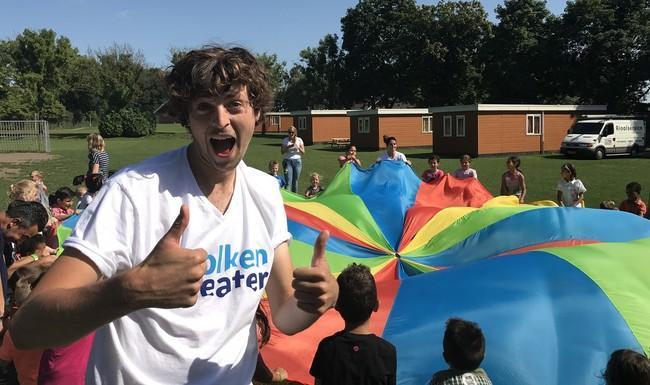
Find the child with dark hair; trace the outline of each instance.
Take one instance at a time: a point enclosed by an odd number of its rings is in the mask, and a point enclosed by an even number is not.
[[[425,183],[436,183],[442,179],[445,174],[442,170],[438,168],[440,164],[440,158],[437,154],[432,154],[428,160],[429,168],[422,173],[421,178]]]
[[[524,199],[526,194],[526,189],[525,178],[520,168],[521,162],[517,156],[511,156],[506,160],[507,171],[502,175],[501,188],[500,194],[509,196],[513,195],[517,196],[520,203],[524,203]]]
[[[626,349],[622,349],[612,352],[605,371],[603,375],[606,385],[650,385],[650,360],[644,355],[632,350]]]
[[[39,349],[20,350],[16,348],[11,337],[11,331],[8,331],[4,334],[0,348],[0,380],[3,384],[15,382],[14,374],[8,369],[13,362],[17,376],[17,383],[24,385],[37,385],[38,370],[43,350]],[[11,301],[11,311],[6,318],[11,318],[11,315],[23,304],[46,270],[43,266],[31,265],[18,269],[9,281],[9,286],[12,292]]]
[[[460,168],[454,171],[453,176],[458,179],[467,179],[471,178],[478,179],[478,175],[476,170],[471,167],[472,160],[471,156],[466,154],[459,159],[460,163]]]
[[[619,210],[629,212],[636,215],[643,217],[647,214],[647,207],[646,203],[642,201],[641,197],[641,193],[642,187],[638,182],[631,182],[626,185],[626,191],[627,199],[622,201],[619,206]]]
[[[253,377],[254,382],[255,381],[266,383],[282,382],[288,378],[288,373],[284,368],[278,367],[272,370],[266,365],[260,351],[258,355],[257,363]],[[255,317],[258,335],[259,349],[260,349],[270,341],[271,334],[271,330],[268,318],[263,308],[261,302],[256,312]]]
[[[570,163],[566,163],[561,166],[561,179],[556,186],[557,194],[557,201],[558,205],[568,207],[584,207],[584,194],[587,190],[581,180],[577,178],[577,173],[575,167]]]
[[[486,372],[480,367],[485,355],[485,339],[481,329],[476,323],[456,318],[452,318],[447,321],[443,342],[443,356],[445,360],[451,368],[434,373],[429,385],[464,385],[468,384],[477,385],[491,385],[492,383]]]
[[[315,377],[315,384],[324,385],[336,384],[341,385],[369,385],[396,384],[396,349],[391,343],[373,334],[370,330],[370,315],[378,309],[377,292],[375,282],[369,268],[363,265],[353,263],[341,272],[337,279],[339,286],[339,296],[335,307],[345,322],[345,329],[321,340],[311,366],[310,374]]]
[[[50,195],[50,206],[52,210],[52,215],[60,222],[62,222],[77,212],[76,210],[72,209],[73,201],[75,194],[70,188],[66,187],[60,187],[54,194]]]

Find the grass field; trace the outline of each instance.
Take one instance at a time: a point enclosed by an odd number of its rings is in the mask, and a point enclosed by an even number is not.
[[[645,201],[648,197],[650,186],[650,157],[614,157],[599,161],[584,159],[567,160],[562,155],[522,155],[522,170],[526,176],[528,188],[527,201],[555,199],[555,187],[559,177],[560,165],[570,160],[576,167],[578,175],[588,189],[585,195],[587,207],[597,207],[602,200],[612,199],[618,202],[625,198],[625,185],[631,181],[637,181],[647,189],[641,193]],[[31,170],[41,170],[45,176],[45,181],[51,191],[62,186],[71,186],[72,177],[86,172],[87,164],[86,134],[96,132],[96,128],[53,129],[51,137],[52,160],[20,163],[3,163],[0,169],[0,191],[7,191],[10,184],[28,176]],[[110,155],[111,169],[116,170],[126,165],[189,143],[190,138],[185,129],[178,125],[159,125],[155,136],[142,138],[107,138],[107,150]],[[310,172],[317,171],[322,175],[322,182],[326,186],[339,169],[336,158],[342,152],[330,149],[325,143],[307,147],[299,186],[303,191],[307,186]],[[254,137],[245,159],[248,165],[265,170],[270,159],[281,160],[280,143],[285,134],[270,134]],[[471,166],[478,171],[480,181],[496,196],[499,192],[501,174],[505,171],[505,156],[476,158]],[[428,148],[397,148],[413,162],[413,168],[418,176],[427,166]],[[371,165],[380,152],[360,152],[359,157],[365,166]],[[458,159],[442,159],[442,169],[449,172],[458,168]],[[7,194],[1,193],[0,204],[4,208],[8,202]]]

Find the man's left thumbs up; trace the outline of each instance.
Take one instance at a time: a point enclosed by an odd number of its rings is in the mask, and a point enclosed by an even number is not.
[[[329,237],[329,231],[322,231],[319,235],[314,245],[314,252],[311,263],[311,267],[298,268],[294,270],[292,285],[295,291],[294,295],[297,301],[297,306],[304,311],[310,313],[322,314],[330,308],[334,306],[338,297],[338,285],[330,270],[325,253],[327,241]]]

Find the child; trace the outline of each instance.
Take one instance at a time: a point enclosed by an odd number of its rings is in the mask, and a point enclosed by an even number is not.
[[[472,160],[470,155],[465,154],[460,159],[460,168],[454,172],[453,176],[458,179],[464,179],[473,178],[478,179],[478,175],[475,169],[470,168]]]
[[[48,208],[48,187],[44,184],[44,180],[43,176],[41,172],[37,170],[33,170],[30,174],[30,177],[33,182],[35,182],[38,188],[38,200],[44,207]]]
[[[77,203],[76,209],[78,210],[82,210],[86,208],[92,199],[92,198],[88,192],[88,188],[85,186],[79,186],[76,190],[76,194],[78,202]]]
[[[52,209],[52,214],[60,223],[67,219],[80,211],[72,209],[73,201],[75,194],[70,188],[66,187],[62,187],[57,190],[54,194],[50,195],[50,205]]]
[[[4,378],[1,379],[2,383],[7,383],[8,378],[5,377],[8,367],[13,363],[16,369],[18,383],[22,385],[36,385],[37,381],[39,366],[43,349],[17,350],[11,337],[11,332],[7,331],[4,336],[0,348],[0,367]],[[12,307],[9,313],[9,318],[27,298],[42,276],[45,272],[45,268],[41,266],[29,266],[18,269],[9,281],[9,286],[12,292]]]
[[[361,161],[356,157],[357,151],[356,146],[351,144],[347,147],[345,155],[338,156],[338,160],[340,167],[343,167],[345,164],[350,163],[356,164],[357,166],[361,167]]]
[[[320,184],[320,176],[318,173],[314,172],[310,174],[310,186],[306,189],[305,194],[306,197],[311,198],[316,196],[325,190]]]
[[[606,385],[646,385],[650,384],[650,360],[643,355],[632,350],[626,349],[621,349],[613,352],[610,357],[605,371],[603,375]]]
[[[370,315],[378,309],[378,302],[375,282],[369,268],[363,265],[353,263],[341,272],[337,279],[339,286],[339,296],[335,307],[345,322],[345,329],[321,340],[311,365],[310,374],[315,377],[315,384],[325,385],[336,384],[344,385],[369,384],[396,384],[396,349],[391,343],[371,333],[370,328]]]
[[[501,186],[501,195],[514,195],[518,197],[520,203],[524,203],[524,199],[526,192],[525,178],[520,169],[521,160],[516,156],[512,156],[507,159],[506,163],[508,170],[502,175]]]
[[[437,154],[433,154],[428,158],[428,163],[430,168],[426,170],[422,173],[421,178],[425,183],[436,183],[440,181],[445,174],[444,172],[438,168],[440,163],[440,158]]]
[[[600,209],[611,210],[619,210],[616,204],[613,200],[605,200],[600,203]]]
[[[557,201],[558,205],[568,207],[584,207],[584,194],[587,190],[581,181],[577,177],[577,173],[574,166],[570,163],[564,163],[561,168],[561,176],[562,178],[558,183],[556,187],[557,193]]]
[[[452,318],[447,321],[443,342],[443,356],[450,369],[437,372],[433,375],[430,385],[451,385],[460,384],[491,385],[492,383],[486,372],[480,367],[485,355],[485,339],[481,329],[476,323],[456,318]]]
[[[260,351],[258,355],[257,363],[253,377],[254,382],[255,381],[266,383],[281,382],[288,378],[288,372],[283,368],[279,367],[272,370],[266,365]],[[261,304],[259,304],[255,316],[256,324],[258,331],[259,350],[270,341],[271,334],[271,330],[267,316]]]
[[[16,253],[17,260],[10,265],[7,270],[8,277],[12,277],[17,270],[25,266],[32,266],[41,265],[48,268],[56,259],[55,250],[47,246],[45,238],[42,234],[37,234],[23,241],[17,246]]]
[[[642,186],[637,182],[631,182],[626,185],[626,193],[628,198],[622,202],[619,206],[619,210],[629,212],[639,216],[644,217],[647,212],[647,208],[646,203],[641,200],[641,194]]]
[[[279,175],[279,162],[276,160],[271,160],[268,166],[269,170],[269,174],[273,176],[277,179],[280,188],[285,188],[286,186],[286,182],[283,176]]]
[[[37,183],[36,183],[31,180],[26,179],[16,182],[15,184],[11,184],[8,192],[8,196],[11,201],[16,200],[20,200],[30,202],[39,202],[39,191]]]

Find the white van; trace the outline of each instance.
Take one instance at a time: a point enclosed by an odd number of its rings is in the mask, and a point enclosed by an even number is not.
[[[646,136],[646,126],[645,121],[639,118],[607,116],[587,116],[575,122],[561,143],[561,153],[568,156],[577,155],[590,155],[598,160],[610,155],[636,154],[645,150]]]

